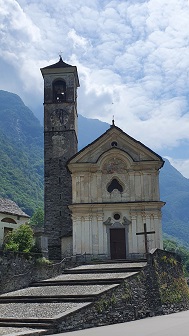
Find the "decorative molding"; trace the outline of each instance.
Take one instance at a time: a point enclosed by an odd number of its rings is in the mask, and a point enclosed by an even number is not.
[[[105,225],[113,225],[113,223],[111,221],[111,216],[110,218],[109,216],[107,220],[102,223]]]
[[[122,224],[125,225],[130,225],[131,223],[131,221],[126,218],[126,215],[125,217],[124,215]]]

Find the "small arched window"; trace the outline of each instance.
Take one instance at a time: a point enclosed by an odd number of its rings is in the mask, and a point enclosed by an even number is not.
[[[119,192],[123,192],[123,188],[122,186],[117,179],[114,178],[111,182],[107,188],[107,190],[110,194],[113,190],[118,190]]]
[[[66,83],[62,80],[58,80],[53,83],[53,102],[65,102],[66,100]]]
[[[9,223],[16,224],[17,224],[15,220],[11,218],[6,217],[2,219],[1,222]]]

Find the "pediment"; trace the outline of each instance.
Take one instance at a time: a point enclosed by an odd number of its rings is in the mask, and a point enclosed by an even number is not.
[[[111,128],[90,144],[81,150],[73,157],[69,161],[69,166],[75,164],[94,164],[107,165],[106,169],[108,170],[108,163],[111,171],[111,165],[107,162],[112,162],[114,156],[119,162],[119,167],[124,167],[125,164],[131,166],[132,164],[147,163],[158,163],[159,168],[163,165],[163,161],[161,157],[150,149],[140,142],[131,137],[116,126],[112,126]]]

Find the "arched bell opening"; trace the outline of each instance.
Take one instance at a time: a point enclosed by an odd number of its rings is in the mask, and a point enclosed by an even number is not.
[[[61,80],[57,80],[53,82],[53,102],[58,103],[67,101],[66,100],[66,85],[65,81]]]

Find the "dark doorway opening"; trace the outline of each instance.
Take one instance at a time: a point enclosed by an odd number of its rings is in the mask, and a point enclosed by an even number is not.
[[[110,229],[110,249],[111,259],[126,259],[126,251],[125,232],[125,228],[118,228],[114,229]]]

